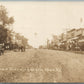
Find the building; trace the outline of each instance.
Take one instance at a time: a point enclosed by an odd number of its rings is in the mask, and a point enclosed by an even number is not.
[[[79,28],[81,29],[77,29],[75,33],[75,37],[79,37],[77,38],[82,39],[84,38],[84,28]]]
[[[75,35],[76,29],[72,29],[68,31],[67,30],[66,37],[68,39],[70,39],[75,37]]]

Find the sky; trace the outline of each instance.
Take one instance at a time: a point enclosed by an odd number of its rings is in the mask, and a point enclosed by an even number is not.
[[[40,46],[38,45],[46,45],[47,38],[48,39],[52,39],[52,35],[59,35],[64,32],[67,30],[65,29],[77,28],[84,27],[84,20],[83,22],[84,16],[84,2],[79,2],[81,1],[75,2],[71,2],[67,1],[69,2],[64,1],[66,2],[52,1],[54,2],[50,1],[51,2],[47,1],[3,1],[5,2],[1,1],[0,0],[0,5],[4,5],[7,9],[8,13],[9,16],[13,16],[15,20],[14,24],[13,25],[13,30],[23,35],[27,38],[28,38],[29,41],[28,41],[31,46],[32,44],[32,46],[37,48],[38,47]],[[82,22],[80,22],[80,20],[82,17]]]

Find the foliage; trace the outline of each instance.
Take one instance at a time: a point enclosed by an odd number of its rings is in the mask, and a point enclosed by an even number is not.
[[[27,39],[23,36],[18,33],[14,33],[13,30],[9,29],[10,25],[12,25],[14,22],[14,18],[13,17],[9,17],[8,14],[7,9],[4,7],[6,6],[0,5],[0,24],[1,22],[0,27],[0,43],[3,43],[12,44],[14,40],[15,44],[19,45],[19,43],[20,41],[23,46],[29,45],[28,44],[28,39]],[[15,37],[15,39],[12,38]],[[14,35],[15,35],[15,36],[14,37]]]
[[[3,26],[11,24],[15,23],[14,22],[14,18],[12,17],[8,17],[8,13],[6,8],[5,7],[5,6],[0,5],[0,22],[2,22]]]

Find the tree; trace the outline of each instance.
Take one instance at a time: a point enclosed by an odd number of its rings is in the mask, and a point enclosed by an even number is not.
[[[14,22],[14,18],[12,17],[8,17],[8,13],[6,8],[4,7],[6,6],[0,5],[0,22],[2,22],[2,24],[5,28],[6,25],[13,24]]]
[[[28,44],[28,39],[18,33],[16,33],[15,38],[16,36],[17,44],[20,45],[25,46],[25,48]]]
[[[23,36],[22,37],[22,43],[24,47],[25,45],[25,48],[28,44],[28,39]]]
[[[5,44],[9,42],[11,42],[11,33],[12,31],[8,28],[10,28],[10,24],[11,26],[14,22],[14,18],[13,17],[9,17],[8,14],[7,9],[4,7],[6,6],[0,5],[0,24],[1,22],[0,27],[0,43],[5,43]]]
[[[3,26],[0,25],[0,43],[6,43],[7,37],[7,29],[4,29]]]

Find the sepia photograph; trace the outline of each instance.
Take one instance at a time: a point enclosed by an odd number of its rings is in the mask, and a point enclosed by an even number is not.
[[[28,0],[30,1],[11,1],[1,0],[0,3],[0,82],[3,83],[80,83],[78,82],[83,83],[84,81],[84,2],[82,1],[34,1]]]

